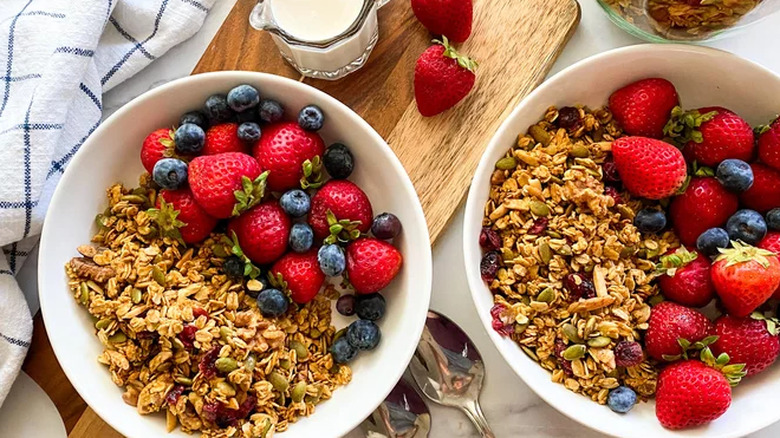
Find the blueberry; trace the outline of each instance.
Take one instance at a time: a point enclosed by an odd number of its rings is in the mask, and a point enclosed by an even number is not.
[[[339,313],[345,316],[350,316],[354,315],[356,311],[355,309],[357,300],[356,296],[351,294],[340,296],[336,303],[336,308]]]
[[[335,179],[345,179],[349,177],[353,171],[354,167],[354,159],[352,154],[346,145],[339,143],[335,143],[327,148],[322,158],[324,166],[331,177]]]
[[[294,223],[290,231],[289,238],[289,246],[294,252],[303,253],[307,251],[312,247],[314,239],[314,234],[312,229],[307,223]]]
[[[776,230],[780,230],[780,208],[776,208],[771,210],[766,214],[766,218],[767,226],[771,229]]]
[[[708,256],[715,256],[719,254],[718,248],[727,248],[730,243],[729,236],[726,230],[722,228],[710,228],[701,234],[697,239],[696,246],[699,251]]]
[[[259,114],[260,120],[266,123],[275,123],[279,121],[283,118],[284,114],[284,110],[281,104],[274,100],[269,99],[265,99],[260,102],[259,107]]]
[[[260,292],[257,297],[257,303],[260,310],[263,315],[273,317],[281,315],[287,311],[289,304],[288,300],[284,293],[276,289],[270,288]]]
[[[618,413],[625,413],[631,410],[637,401],[637,396],[634,390],[625,386],[620,386],[609,392],[607,403],[611,410]]]
[[[638,211],[634,220],[634,224],[640,232],[656,233],[662,230],[666,227],[667,220],[663,211],[652,209],[643,209],[643,210]]]
[[[236,120],[239,124],[247,122],[253,122],[257,123],[259,121],[257,115],[256,111],[254,109],[250,109],[236,114]]]
[[[761,214],[753,210],[743,209],[738,211],[727,220],[726,229],[731,240],[740,240],[747,244],[754,245],[761,241],[767,233],[767,225]]]
[[[333,277],[340,275],[346,267],[346,260],[344,251],[340,246],[333,244],[329,245],[324,245],[319,249],[317,258],[320,268],[325,275]]]
[[[191,111],[182,115],[178,124],[182,125],[188,123],[194,124],[200,126],[203,130],[208,129],[209,126],[208,119],[204,113],[200,111]]]
[[[261,131],[260,127],[257,123],[253,122],[245,122],[238,126],[237,134],[238,138],[244,141],[253,143],[258,141],[261,136]]]
[[[186,123],[179,126],[174,135],[175,149],[179,153],[187,155],[196,154],[202,150],[205,143],[205,132],[200,126],[190,123]]]
[[[298,123],[301,128],[308,131],[318,131],[323,127],[324,121],[324,115],[321,109],[315,105],[308,105],[301,110],[298,117]]]
[[[234,113],[228,105],[226,96],[223,94],[214,94],[207,99],[204,105],[204,111],[209,120],[210,124],[213,125],[229,121],[233,117]]]
[[[346,336],[342,336],[335,341],[331,347],[330,351],[334,362],[342,364],[347,363],[353,360],[357,355],[358,349],[354,347],[347,341]]]
[[[234,255],[225,259],[223,263],[222,268],[225,273],[229,278],[234,279],[242,279],[244,275],[244,264],[240,258]]]
[[[303,216],[309,212],[311,203],[309,196],[303,190],[297,189],[293,189],[283,194],[280,199],[280,206],[289,216],[296,218]]]
[[[380,319],[384,316],[386,308],[386,302],[383,296],[377,292],[372,294],[358,296],[356,300],[356,306],[355,311],[359,318],[365,320],[376,321]]]
[[[227,96],[227,103],[232,110],[239,113],[254,107],[258,105],[260,98],[258,90],[250,85],[242,84],[230,90]]]
[[[402,227],[399,219],[393,213],[383,213],[374,218],[371,227],[371,231],[376,238],[386,240],[396,237],[400,232]]]
[[[726,159],[719,164],[716,171],[716,178],[727,190],[738,193],[746,191],[753,185],[754,177],[753,172],[749,164],[741,160],[735,159]]]
[[[182,160],[175,158],[162,158],[155,165],[152,173],[153,179],[162,189],[175,190],[179,188],[185,184],[187,180],[187,164]]]
[[[381,333],[378,326],[373,321],[363,320],[357,320],[350,324],[344,336],[352,346],[360,350],[373,350],[379,344],[381,337]]]

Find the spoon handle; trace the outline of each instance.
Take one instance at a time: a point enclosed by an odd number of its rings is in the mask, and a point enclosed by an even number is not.
[[[479,433],[484,438],[495,438],[495,437],[483,413],[478,400],[467,401],[461,408],[469,418]]]

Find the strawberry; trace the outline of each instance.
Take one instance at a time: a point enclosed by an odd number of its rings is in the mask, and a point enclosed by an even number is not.
[[[471,34],[473,17],[473,9],[472,0],[411,0],[411,6],[413,11],[418,20],[433,34],[438,35],[442,35],[455,42],[465,42]]]
[[[740,365],[723,365],[728,361],[728,357],[720,356],[716,359],[710,359],[720,370],[709,366],[701,361],[693,359],[679,362],[664,368],[659,375],[656,391],[656,416],[663,427],[674,430],[702,425],[710,422],[721,416],[727,410],[731,403],[731,386],[737,382],[743,373]]]
[[[389,285],[401,269],[402,261],[402,254],[393,246],[387,242],[372,238],[361,238],[349,244],[347,248],[347,269],[348,279],[358,294],[368,294],[377,292]]]
[[[205,239],[217,225],[218,220],[210,215],[197,204],[191,191],[187,187],[176,190],[161,190],[158,195],[156,203],[156,208],[150,209],[146,212],[157,222],[160,231],[163,235],[178,239],[188,244],[198,243]]]
[[[664,135],[664,127],[670,119],[672,109],[679,105],[679,97],[673,84],[665,79],[657,78],[648,78],[630,84],[614,92],[609,98],[608,105],[615,119],[627,134],[634,136],[640,136],[661,139]]]
[[[142,164],[147,172],[151,174],[157,161],[165,157],[170,157],[174,156],[174,131],[168,128],[161,128],[148,135],[143,142],[140,155]]]
[[[710,276],[710,259],[694,250],[688,250],[684,246],[668,253],[660,258],[659,271],[664,272],[659,279],[659,285],[665,298],[681,305],[693,307],[702,307],[706,305],[714,298],[715,292]]]
[[[249,209],[261,201],[264,194],[266,173],[261,173],[261,167],[253,157],[242,153],[231,152],[216,155],[200,156],[192,160],[189,166],[188,182],[195,198],[199,205],[211,215],[217,218],[229,218]]]
[[[711,277],[717,293],[729,314],[736,317],[745,317],[755,310],[773,295],[774,291],[780,286],[780,261],[776,255],[769,251],[738,242],[732,242],[732,248],[722,250],[711,269]]]
[[[680,344],[690,345],[704,341],[713,331],[712,323],[701,313],[693,309],[666,301],[658,304],[652,308],[647,330],[645,336],[645,347],[648,355],[657,360],[673,360],[685,353]]]
[[[259,204],[229,222],[228,227],[229,234],[234,233],[245,255],[253,262],[260,265],[272,263],[284,254],[287,248],[288,240],[291,227],[290,219],[276,201]]]
[[[780,171],[780,119],[776,119],[770,125],[759,129],[759,135],[757,143],[758,145],[758,157],[763,163],[775,170]]]
[[[330,180],[312,197],[310,213],[308,219],[317,239],[323,239],[331,235],[331,225],[339,223],[347,234],[352,233],[352,238],[358,237],[355,234],[368,232],[373,219],[373,212],[371,204],[366,194],[355,184],[347,180]],[[340,235],[341,228],[335,233]],[[345,240],[349,240],[350,236],[345,236]]]
[[[752,163],[751,166],[754,176],[754,183],[748,190],[740,194],[740,201],[747,207],[763,213],[780,206],[780,172],[760,163]]]
[[[454,48],[450,46],[446,37],[442,39],[444,41],[430,47],[421,54],[416,63],[414,75],[414,90],[416,103],[421,116],[430,117],[438,114],[454,106],[468,95],[474,85],[476,79],[475,72],[478,64],[469,58],[458,53]]]
[[[747,377],[760,373],[774,362],[780,353],[780,340],[777,335],[777,327],[775,322],[771,320],[765,320],[761,314],[754,314],[756,318],[738,318],[727,315],[720,316],[715,322],[715,334],[719,337],[712,345],[712,351],[716,354],[727,353],[732,363],[744,363]]]
[[[264,127],[261,139],[253,146],[253,155],[264,169],[269,170],[268,187],[271,191],[280,192],[297,187],[302,184],[302,178],[310,176],[304,174],[304,167],[307,163],[310,170],[318,163],[325,149],[324,143],[321,137],[315,132],[303,130],[296,122],[282,122]],[[304,189],[309,185],[303,184]]]
[[[206,131],[206,139],[200,155],[214,155],[227,152],[238,152],[247,153],[247,147],[243,141],[237,137],[238,124],[234,123],[225,123],[213,126]]]
[[[736,114],[722,107],[708,107],[687,112],[683,112],[679,107],[672,111],[672,119],[665,129],[665,133],[684,146],[685,155],[688,161],[695,161],[702,165],[714,167],[724,160],[730,158],[751,161],[754,154],[754,132],[748,123]]]
[[[770,251],[776,255],[780,256],[780,232],[776,231],[769,231],[764,238],[757,245],[757,247]],[[775,291],[772,297],[776,299],[780,299],[780,286]]]
[[[694,246],[699,235],[708,229],[724,225],[728,219],[738,209],[738,197],[724,188],[715,178],[707,177],[693,177],[684,193],[674,198],[669,206],[669,214],[676,233],[684,245]]]
[[[680,151],[670,144],[657,140],[641,137],[624,137],[612,142],[612,148],[613,158],[619,174],[627,190],[632,194],[650,199],[657,200],[671,196],[676,193],[685,182],[687,174],[686,164]]]
[[[305,253],[298,253],[292,252],[288,253],[278,260],[271,268],[271,272],[276,282],[280,284],[283,289],[289,291],[293,301],[300,304],[304,304],[310,302],[319,292],[325,280],[325,276],[320,269],[317,260],[318,248],[314,248]]]

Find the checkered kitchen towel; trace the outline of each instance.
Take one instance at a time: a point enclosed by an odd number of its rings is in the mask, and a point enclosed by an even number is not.
[[[216,0],[0,0],[0,241],[5,257],[0,256],[0,406],[5,398],[19,370],[30,343],[32,331],[31,317],[24,298],[14,278],[28,252],[35,245],[52,192],[68,162],[102,119],[102,94],[139,71],[173,46],[190,37],[200,28],[207,13]]]

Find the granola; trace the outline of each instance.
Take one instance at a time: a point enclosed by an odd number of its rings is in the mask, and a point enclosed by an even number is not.
[[[243,283],[230,281],[220,269],[228,251],[217,232],[197,247],[186,248],[168,236],[162,240],[145,208],[152,206],[157,195],[144,175],[141,188],[130,190],[118,184],[108,189],[109,208],[97,217],[99,230],[92,239],[94,244],[78,247],[82,257],[75,257],[66,266],[71,292],[94,318],[98,337],[105,349],[97,360],[107,366],[113,382],[124,389],[123,400],[144,415],[165,412],[168,431],[180,426],[184,432],[202,432],[204,437],[270,437],[275,432],[283,432],[300,417],[312,414],[317,404],[330,398],[336,388],[351,381],[351,368],[335,364],[328,350],[336,335],[331,319],[331,301],[339,296],[332,286],[308,304],[298,307],[278,318],[264,318]]]
[[[658,257],[679,244],[671,230],[659,235],[642,236],[633,223],[635,212],[652,204],[607,187],[611,142],[623,134],[607,109],[567,108],[564,121],[558,109],[550,107],[542,120],[528,130],[498,163],[492,176],[489,198],[485,206],[483,224],[496,232],[500,238],[500,266],[488,285],[494,296],[494,328],[511,337],[528,355],[551,373],[553,380],[604,405],[610,389],[622,385],[631,386],[643,399],[654,395],[658,370],[647,358],[637,366],[616,367],[614,349],[619,341],[637,341],[648,326],[651,299],[659,292],[653,282]]]

